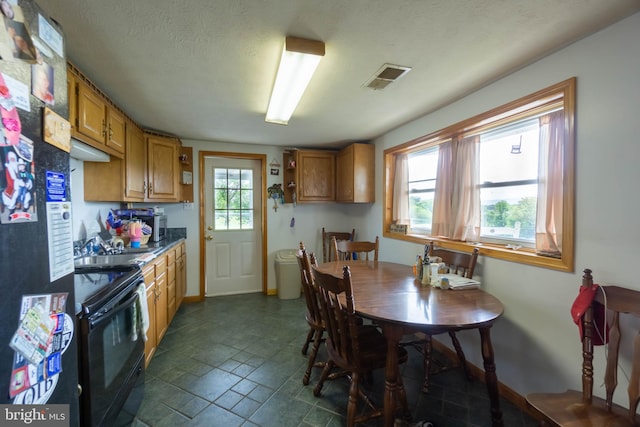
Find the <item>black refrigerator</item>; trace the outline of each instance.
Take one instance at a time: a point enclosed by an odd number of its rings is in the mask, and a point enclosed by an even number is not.
[[[56,22],[46,17],[36,3],[30,0],[0,0],[0,109],[2,124],[0,132],[0,312],[2,323],[0,330],[0,391],[2,395],[0,423],[7,417],[27,417],[26,405],[38,405],[37,417],[49,417],[45,425],[78,425],[78,383],[73,264],[73,241],[70,192],[68,105],[65,48],[63,30]]]

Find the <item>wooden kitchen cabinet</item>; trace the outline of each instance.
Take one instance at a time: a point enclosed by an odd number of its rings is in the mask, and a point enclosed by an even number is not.
[[[144,201],[147,187],[147,147],[142,130],[132,122],[127,127],[126,148],[125,152],[126,156],[123,163],[124,173],[124,190],[124,194],[123,201]]]
[[[127,153],[124,159],[111,158],[111,162],[84,162],[85,201],[156,202],[176,202],[181,200],[182,192],[179,181],[179,139],[146,134],[132,122],[128,122],[127,127],[126,147]]]
[[[156,311],[155,272],[155,268],[153,264],[144,266],[142,270],[146,290],[147,304],[149,323],[148,328],[146,333],[147,339],[145,342],[145,367],[148,366],[157,348],[156,322],[155,321]]]
[[[284,153],[284,182],[285,202],[292,202],[295,196],[297,203],[331,202],[335,200],[335,152],[319,150],[297,150]]]
[[[85,76],[70,63],[68,69],[68,87],[71,129],[71,133],[73,137],[113,156],[123,158],[125,154],[126,120],[124,113],[111,103],[107,97]]]
[[[181,195],[181,191],[179,177],[180,172],[179,161],[179,150],[180,144],[178,139],[149,133],[145,133],[145,138],[147,142],[147,175],[148,181],[146,198],[148,201],[175,202],[179,201]]]
[[[147,189],[147,147],[143,132],[134,122],[128,120],[126,126],[126,136],[125,140],[126,156],[123,160],[111,156],[110,162],[84,162],[84,201],[91,201],[144,202]]]
[[[77,107],[76,96],[76,89],[77,83],[75,75],[71,71],[67,70],[67,84],[68,98],[69,120],[71,127],[71,135],[74,136],[76,135]]]
[[[372,144],[354,143],[339,151],[336,156],[336,201],[347,203],[371,203],[375,201],[375,146]]]
[[[147,292],[147,304],[149,316],[149,327],[147,331],[147,340],[145,343],[145,366],[147,366],[156,351],[159,344],[167,331],[169,322],[168,320],[167,301],[168,294],[167,289],[167,261],[166,256],[161,256],[156,260],[144,266],[142,271]]]
[[[176,249],[170,249],[167,253],[166,257],[167,269],[167,308],[168,324],[172,321],[174,316],[176,312]]]
[[[186,294],[186,246],[184,242],[177,246],[179,247],[176,250],[176,311],[178,310]]]
[[[155,318],[156,324],[156,335],[157,343],[159,344],[168,329],[168,312],[167,271],[166,257],[163,256],[154,262],[155,272],[156,292],[156,314]]]
[[[180,147],[180,152],[179,156],[180,164],[180,173],[181,195],[180,200],[183,202],[194,202],[193,179],[193,163],[192,159],[193,155],[193,151],[192,147]]]
[[[142,272],[146,289],[147,303],[149,318],[149,326],[147,332],[147,340],[145,344],[145,367],[149,364],[156,351],[158,346],[165,335],[178,307],[183,300],[186,288],[186,272],[184,268],[186,259],[185,242],[175,245],[142,267]]]

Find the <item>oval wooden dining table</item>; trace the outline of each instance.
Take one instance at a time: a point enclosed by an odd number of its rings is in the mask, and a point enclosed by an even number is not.
[[[356,314],[379,323],[387,340],[387,356],[385,372],[385,384],[384,407],[385,426],[392,427],[394,423],[399,385],[398,380],[399,372],[396,348],[404,335],[416,332],[422,332],[433,335],[453,330],[479,329],[486,384],[490,401],[490,410],[493,427],[503,426],[502,414],[499,404],[498,384],[490,331],[493,324],[503,313],[503,305],[497,298],[481,289],[447,290],[422,285],[413,275],[411,266],[388,262],[376,261],[335,261],[321,264],[316,268],[320,271],[342,277],[344,264],[350,267]]]

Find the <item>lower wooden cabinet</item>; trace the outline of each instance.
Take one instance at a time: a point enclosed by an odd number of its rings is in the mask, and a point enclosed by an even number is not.
[[[174,316],[176,311],[176,249],[170,249],[167,253],[166,257],[167,267],[167,310],[168,322],[170,323]]]
[[[164,252],[154,260],[143,266],[142,271],[146,288],[147,302],[149,317],[149,327],[147,333],[147,340],[145,344],[145,366],[148,366],[177,311],[184,297],[186,290],[186,258],[185,243],[182,242]]]
[[[155,268],[153,263],[142,268],[146,290],[147,304],[149,320],[149,323],[146,335],[147,339],[145,343],[145,367],[149,365],[151,359],[155,353],[157,346],[156,323],[155,319],[156,317],[156,302],[155,279]]]
[[[179,308],[186,294],[186,247],[185,243],[181,243],[176,250],[176,310]]]

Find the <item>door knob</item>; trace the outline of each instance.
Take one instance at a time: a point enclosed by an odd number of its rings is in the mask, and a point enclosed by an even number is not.
[[[207,235],[206,234],[205,239],[209,241],[212,240],[213,240],[213,236],[209,235]]]
[[[207,228],[207,230],[211,231],[212,229],[213,231],[213,226],[209,225]]]

